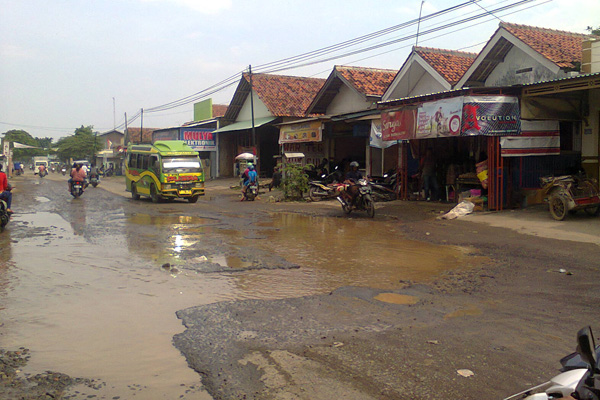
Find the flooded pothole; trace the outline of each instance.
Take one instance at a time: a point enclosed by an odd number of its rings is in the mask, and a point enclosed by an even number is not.
[[[277,254],[313,273],[320,285],[329,290],[346,285],[357,285],[383,289],[399,287],[401,281],[428,282],[448,271],[461,268],[469,268],[476,262],[475,258],[469,256],[469,249],[463,247],[438,245],[407,238],[395,228],[394,223],[368,220],[331,218],[282,213],[273,215],[273,222],[260,224],[264,227],[276,228],[260,233],[267,236],[267,240],[254,241],[255,246]]]
[[[393,304],[408,305],[413,305],[418,303],[419,298],[415,296],[399,294],[395,293],[381,293],[374,297],[374,299],[379,301]]]

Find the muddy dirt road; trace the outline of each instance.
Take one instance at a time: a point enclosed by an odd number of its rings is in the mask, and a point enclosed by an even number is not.
[[[443,221],[434,219],[448,205],[396,202],[379,204],[374,221],[359,212],[346,219],[333,201],[314,204],[271,203],[267,194],[254,203],[239,203],[237,194],[218,182],[209,184],[209,195],[193,205],[182,202],[156,204],[128,199],[118,178],[108,179],[79,199],[71,199],[62,176],[44,180],[26,176],[15,180],[15,216],[0,237],[0,349],[12,351],[27,348],[28,362],[13,368],[20,371],[0,381],[0,393],[39,393],[26,379],[50,369],[80,380],[47,390],[66,398],[221,399],[295,399],[500,398],[547,379],[557,371],[559,358],[574,350],[575,331],[587,323],[598,330],[599,245],[593,241],[597,219],[581,216],[551,227],[578,241],[542,238],[543,224],[527,236],[514,230],[510,219]],[[456,373],[461,368],[475,372],[469,379]],[[593,227],[572,232],[573,226]],[[523,213],[532,220],[540,215]],[[558,273],[562,267],[573,274]]]

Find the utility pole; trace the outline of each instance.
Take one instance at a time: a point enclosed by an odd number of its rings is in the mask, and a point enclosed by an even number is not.
[[[116,130],[116,112],[115,103],[115,99],[116,98],[112,97],[113,103],[113,129]]]
[[[253,95],[253,91],[252,74],[251,65],[249,65],[249,71],[250,93],[251,112],[252,132],[252,143],[253,153],[256,157],[256,140],[255,125],[254,114]]]
[[[126,146],[128,145],[129,133],[128,134],[127,118],[127,114],[126,112],[124,113],[125,123],[124,141],[123,145]]]
[[[141,110],[141,117],[140,134],[140,143],[144,142],[143,141],[143,107]]]

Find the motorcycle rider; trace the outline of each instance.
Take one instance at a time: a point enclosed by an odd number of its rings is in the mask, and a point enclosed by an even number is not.
[[[68,181],[68,189],[70,193],[72,188],[72,184],[74,181],[78,182],[82,182],[80,183],[85,184],[86,174],[80,164],[76,163],[75,162],[74,167],[71,171],[70,175],[71,177]]]
[[[242,197],[241,201],[247,200],[246,199],[246,193],[248,189],[248,187],[252,184],[256,184],[257,182],[257,172],[256,172],[253,164],[252,163],[248,163],[247,168],[242,175],[243,180]]]
[[[41,176],[45,176],[47,172],[46,171],[46,166],[42,164],[42,165],[39,166],[38,170],[39,172],[37,173]]]
[[[14,212],[11,209],[12,198],[12,194],[11,192],[12,188],[9,184],[6,174],[2,170],[2,164],[0,164],[0,198],[6,202],[7,209],[6,211],[11,214]]]
[[[348,204],[352,204],[356,198],[358,193],[358,186],[355,184],[361,179],[363,179],[363,176],[359,170],[359,163],[353,160],[350,164],[350,170],[347,172],[344,183],[346,184],[346,189],[342,193],[342,197],[346,202]]]

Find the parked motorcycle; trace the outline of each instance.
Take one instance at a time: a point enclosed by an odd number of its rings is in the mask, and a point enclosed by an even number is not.
[[[370,178],[373,194],[372,192],[372,196],[375,201],[391,201],[397,199],[400,185],[400,181],[398,179],[398,172],[392,169],[386,173],[382,176],[371,176]]]
[[[71,195],[75,198],[77,198],[81,196],[84,192],[84,182],[77,181],[73,181],[71,187]]]
[[[600,215],[600,195],[597,180],[578,175],[566,175],[556,177],[552,176],[540,178],[542,189],[548,201],[550,213],[555,220],[564,220],[568,213],[572,214],[582,209],[590,215],[595,216]]]
[[[90,183],[94,188],[100,183],[98,175],[90,175]]]
[[[370,183],[365,179],[361,179],[355,184],[342,184],[338,189],[339,192],[346,191],[352,199],[349,204],[341,193],[335,198],[341,203],[343,211],[347,214],[349,214],[354,210],[359,210],[366,211],[368,216],[372,218],[374,217],[375,211],[374,203],[372,197],[372,191]]]
[[[578,331],[577,335],[577,352],[569,355],[560,360],[563,367],[561,369],[562,373],[554,377],[549,381],[526,390],[506,398],[503,400],[555,400],[570,396],[577,399],[594,400],[600,400],[600,377],[598,367],[598,357],[600,354],[600,347],[596,347],[591,329],[589,326]]]
[[[11,214],[7,211],[8,209],[7,205],[5,201],[0,199],[0,232],[2,232],[8,223],[10,219]]]
[[[314,202],[327,199],[336,198],[338,195],[337,189],[341,180],[341,174],[338,170],[338,168],[336,165],[335,170],[328,174],[322,174],[319,180],[309,181],[309,190],[308,194],[310,199]]]

